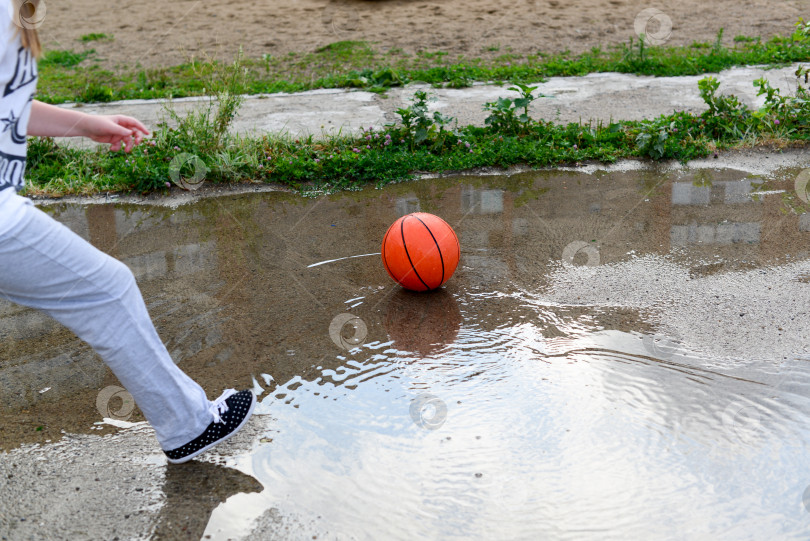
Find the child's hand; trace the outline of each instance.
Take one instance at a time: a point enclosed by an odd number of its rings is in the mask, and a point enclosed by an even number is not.
[[[134,118],[122,115],[89,115],[83,120],[84,135],[99,143],[110,143],[110,151],[119,151],[123,146],[124,152],[130,152],[133,147],[141,142],[144,136],[150,133],[142,123]]]

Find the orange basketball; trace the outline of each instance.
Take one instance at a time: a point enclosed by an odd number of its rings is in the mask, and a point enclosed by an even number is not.
[[[426,213],[413,213],[402,217],[393,223],[384,236],[382,244],[382,260],[388,274],[403,287],[415,291],[427,291],[435,289],[444,284],[455,272],[460,256],[460,246],[454,230],[443,220],[437,216]]]

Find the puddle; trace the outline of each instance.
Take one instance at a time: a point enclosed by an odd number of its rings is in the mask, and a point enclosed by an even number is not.
[[[46,211],[133,269],[160,333],[175,360],[214,397],[224,388],[255,385],[260,401],[247,445],[221,461],[264,486],[214,495],[200,507],[189,494],[201,491],[172,473],[168,499],[155,522],[199,506],[193,525],[209,539],[267,538],[404,539],[807,538],[810,517],[802,501],[810,482],[806,415],[810,410],[810,331],[806,324],[810,302],[810,222],[793,190],[798,170],[782,170],[766,179],[736,170],[532,172],[508,176],[444,178],[313,199],[272,192],[206,200],[174,209],[120,205],[53,205]],[[62,433],[104,434],[143,420],[92,351],[57,324],[32,311],[4,303],[0,307],[0,446],[9,453],[26,444],[60,440]],[[438,293],[413,295],[391,284],[377,254],[383,233],[398,216],[415,211],[438,213],[458,231],[463,256],[455,276]]]

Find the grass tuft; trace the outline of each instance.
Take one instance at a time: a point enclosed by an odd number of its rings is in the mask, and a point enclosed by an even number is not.
[[[114,36],[103,33],[90,33],[81,36],[78,40],[84,43],[88,43],[94,41],[108,41],[113,39]]]
[[[39,67],[46,68],[73,68],[77,66],[89,56],[96,52],[92,49],[87,51],[78,53],[71,50],[55,50],[47,51],[39,61]]]

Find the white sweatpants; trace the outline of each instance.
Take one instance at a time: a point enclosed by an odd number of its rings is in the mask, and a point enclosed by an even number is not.
[[[18,196],[13,188],[0,190],[0,297],[45,312],[67,327],[96,350],[127,390],[152,426],[163,449],[170,450],[181,446],[199,436],[213,420],[204,390],[175,365],[154,327],[132,273],[126,265],[98,250],[66,227],[39,210],[28,199]]]

